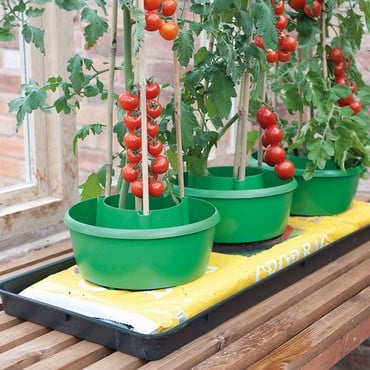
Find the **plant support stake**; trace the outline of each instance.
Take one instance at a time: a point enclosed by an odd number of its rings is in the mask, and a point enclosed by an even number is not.
[[[107,160],[106,169],[105,192],[105,196],[107,197],[111,195],[111,181],[112,175],[113,153],[112,147],[113,135],[112,136],[113,128],[113,100],[114,78],[117,43],[116,37],[117,31],[117,20],[118,0],[113,0],[112,7],[112,19],[111,42],[109,71],[108,99],[107,106],[107,143],[106,162]]]

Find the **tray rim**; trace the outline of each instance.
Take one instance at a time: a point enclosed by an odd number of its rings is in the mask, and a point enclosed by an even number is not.
[[[18,295],[20,291],[45,277],[75,264],[75,257],[71,256],[37,267],[25,272],[0,280],[0,294],[3,299],[3,308],[5,313],[84,339],[106,346],[115,350],[135,356],[145,360],[156,360],[161,358],[209,331],[241,312],[257,304],[271,295],[285,288],[343,255],[355,249],[360,245],[369,240],[370,224],[369,224],[336,240],[317,251],[259,281],[245,288],[172,328],[163,332],[151,334],[146,334],[135,332],[121,325],[86,316],[70,310]],[[32,315],[38,310],[45,311],[52,316],[46,319],[43,315]],[[92,335],[84,335],[85,326],[93,325]],[[95,334],[96,328],[103,331],[103,337]],[[253,292],[253,299],[249,299],[249,292]],[[262,288],[268,288],[268,294],[264,293]],[[81,325],[80,329],[75,325]],[[49,321],[54,320],[54,324]],[[14,289],[16,284],[18,288]]]

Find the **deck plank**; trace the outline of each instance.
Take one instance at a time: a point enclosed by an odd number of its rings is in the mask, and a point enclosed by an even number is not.
[[[306,365],[308,369],[318,369],[308,364],[328,348],[354,329],[360,326],[363,335],[370,335],[370,287],[368,287],[336,308],[283,344],[261,360],[249,367],[249,370],[279,369],[281,368],[302,369]],[[336,353],[328,352],[325,358],[320,359],[322,362],[333,365],[339,360],[333,357]],[[340,355],[347,351],[340,347]]]
[[[39,361],[72,345],[80,340],[70,335],[55,331],[51,331],[32,340],[22,344],[0,354],[0,362],[2,370],[23,368]]]
[[[0,331],[3,331],[16,325],[24,321],[18,318],[7,314],[3,311],[0,311]]]
[[[370,276],[368,272],[370,269],[370,260],[367,260],[362,263],[343,275],[322,287],[310,295],[300,300],[294,305],[248,333],[248,334],[242,337],[196,366],[193,369],[244,369],[268,354],[317,320],[318,320],[336,307],[368,286],[370,281]]]
[[[29,370],[71,370],[84,368],[112,353],[114,351],[100,345],[83,340],[72,345],[54,354],[49,357],[38,362],[26,368]]]
[[[119,352],[115,352],[110,355],[87,367],[83,370],[113,370],[111,369],[118,370],[133,370],[138,369],[141,365],[145,364],[145,361],[133,356],[123,353]]]
[[[44,334],[51,330],[47,328],[30,322],[25,321],[17,325],[2,331],[0,338],[0,353],[7,351],[12,348],[21,344],[27,342]]]
[[[30,253],[26,254],[19,257],[8,258],[0,261],[0,279],[4,278],[15,272],[18,273],[27,269],[34,268],[39,265],[46,262],[44,261],[54,260],[57,258],[61,259],[65,256],[70,254],[72,251],[70,240],[66,240],[61,242],[35,250]]]

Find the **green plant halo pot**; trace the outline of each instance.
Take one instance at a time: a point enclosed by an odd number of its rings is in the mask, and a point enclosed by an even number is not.
[[[294,164],[296,169],[294,176],[298,184],[298,188],[294,191],[291,209],[291,214],[299,216],[315,216],[334,215],[345,211],[349,208],[356,193],[360,176],[362,170],[361,166],[350,168],[345,172],[338,168],[334,161],[328,160],[325,168],[321,170],[317,169],[313,178],[309,180],[304,180],[303,175],[308,159],[304,157],[287,156]],[[273,167],[269,166],[264,162],[262,168],[266,171],[274,171]],[[257,161],[252,162],[257,166]],[[255,153],[252,157],[256,158]]]
[[[139,221],[132,216],[132,209],[119,209],[121,222],[125,219],[125,214],[129,214],[126,224],[121,227],[113,220],[114,227],[97,226],[97,214],[102,212],[97,208],[106,206],[100,197],[77,203],[70,208],[64,217],[64,221],[70,232],[72,245],[78,267],[83,277],[89,281],[99,285],[111,288],[131,290],[143,290],[156,289],[174,286],[186,283],[196,279],[203,275],[208,263],[213,244],[215,228],[220,219],[219,211],[210,203],[200,199],[184,197],[180,200],[185,204],[180,209],[188,213],[184,218],[186,222],[180,226],[177,218],[174,226],[164,225],[160,223],[150,228],[142,228]],[[154,219],[172,217],[173,209],[168,212],[170,208],[157,208],[158,213]],[[147,217],[136,211],[137,219]],[[115,205],[114,197],[107,202]],[[108,217],[112,219],[112,214],[108,212]],[[109,221],[100,221],[107,225]]]
[[[252,177],[257,176],[258,180],[252,189],[245,185],[241,186],[242,190],[235,190],[231,177],[232,167],[209,168],[210,176],[206,179],[200,179],[198,185],[202,183],[202,187],[189,186],[189,176],[191,184],[195,184],[187,172],[185,176],[185,196],[200,198],[210,202],[219,210],[222,219],[216,227],[214,240],[216,243],[231,244],[262,241],[274,238],[281,235],[286,229],[290,212],[293,191],[297,186],[295,179],[287,181],[280,180],[275,174],[257,169],[247,168],[245,182],[249,181],[249,171]],[[217,186],[206,186],[214,180]],[[220,180],[223,174],[226,181]]]

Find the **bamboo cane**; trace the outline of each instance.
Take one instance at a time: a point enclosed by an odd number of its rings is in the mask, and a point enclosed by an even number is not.
[[[107,139],[106,162],[106,169],[105,192],[105,196],[107,197],[111,195],[112,172],[113,158],[113,148],[112,150],[113,142],[113,101],[114,79],[115,65],[117,46],[116,33],[117,35],[117,22],[118,4],[118,0],[113,0],[112,9],[112,19],[111,42],[109,72],[108,98],[107,107]]]

